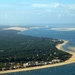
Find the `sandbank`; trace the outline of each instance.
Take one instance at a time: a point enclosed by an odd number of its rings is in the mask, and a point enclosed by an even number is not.
[[[67,51],[62,48],[62,46],[63,46],[67,43],[69,42],[64,40],[64,43],[56,45],[56,47],[57,49],[62,50],[71,54],[72,54],[72,57],[64,62],[53,64],[48,65],[40,66],[33,67],[20,69],[10,70],[4,71],[0,71],[0,74],[10,73],[17,72],[27,71],[40,69],[53,67],[60,66],[68,64],[75,63],[75,52]]]
[[[75,31],[75,28],[73,27],[71,28],[51,28],[51,30],[60,31]]]
[[[16,30],[22,32],[26,30],[28,30],[28,28],[22,27],[10,27],[8,28],[4,28],[1,30]],[[19,32],[18,31],[18,33],[19,33]]]
[[[71,51],[75,52],[75,47],[68,47],[68,49],[73,50]]]

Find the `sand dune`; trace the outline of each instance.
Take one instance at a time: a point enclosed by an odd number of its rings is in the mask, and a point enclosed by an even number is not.
[[[11,27],[7,28],[3,28],[2,30],[12,30],[23,31],[28,30],[28,28],[18,27]]]
[[[75,28],[51,28],[51,30],[60,31],[75,31]]]

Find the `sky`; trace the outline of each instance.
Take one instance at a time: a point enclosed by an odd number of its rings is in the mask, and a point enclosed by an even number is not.
[[[0,25],[20,25],[35,24],[75,24],[75,0],[0,0]]]

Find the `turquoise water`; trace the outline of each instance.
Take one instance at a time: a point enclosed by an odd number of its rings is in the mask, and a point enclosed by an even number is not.
[[[20,34],[27,35],[35,36],[42,37],[47,37],[61,39],[68,40],[70,41],[66,44],[67,45],[63,47],[68,50],[68,47],[71,46],[75,47],[75,31],[58,31],[50,30],[50,28],[40,28],[38,29],[31,29],[23,32]],[[71,64],[62,66],[49,68],[36,70],[32,71],[20,72],[16,73],[4,74],[2,75],[75,75],[75,63]]]

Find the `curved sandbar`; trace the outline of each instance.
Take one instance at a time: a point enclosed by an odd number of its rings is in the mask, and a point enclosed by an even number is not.
[[[4,71],[0,71],[0,74],[10,73],[17,72],[27,71],[31,70],[35,70],[40,69],[53,67],[58,66],[69,64],[70,64],[75,62],[75,53],[70,51],[69,53],[69,51],[65,51],[62,47],[64,45],[69,42],[64,40],[64,43],[60,44],[59,44],[55,47],[60,50],[62,49],[62,50],[71,54],[72,54],[72,57],[68,60],[67,60],[64,62],[53,64],[43,66],[39,66],[27,68],[20,69],[10,70]]]
[[[65,40],[64,39],[64,43],[60,44],[59,44],[55,47],[58,49],[69,53],[73,55],[72,56],[69,60],[67,60],[61,64],[67,64],[74,63],[75,61],[75,52],[73,52],[74,48],[72,47],[70,47],[70,51],[63,49],[63,47],[61,46],[63,46],[67,43],[69,42]]]
[[[61,44],[56,45],[56,47],[59,51],[60,50],[67,52],[67,51],[63,49],[63,46],[67,44],[69,42],[65,40],[62,41],[65,41]]]

